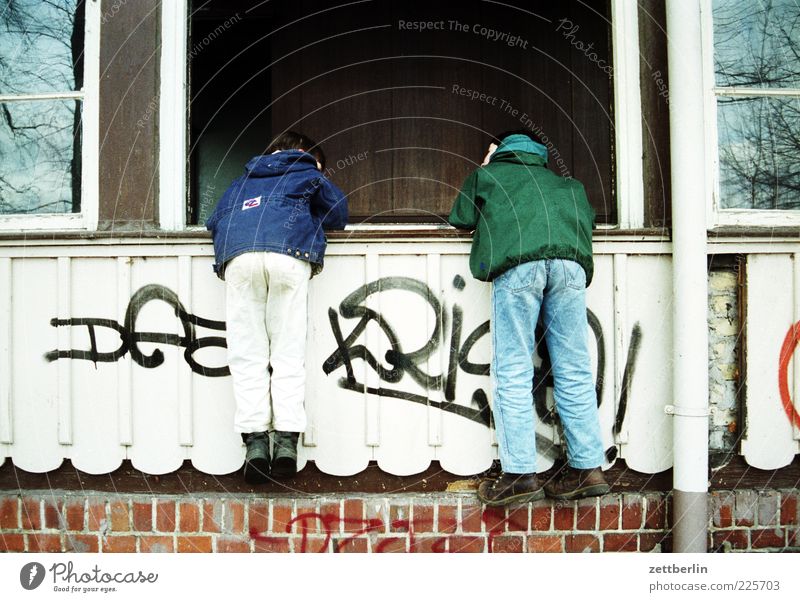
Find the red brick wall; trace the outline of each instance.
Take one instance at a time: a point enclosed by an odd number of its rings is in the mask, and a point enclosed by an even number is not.
[[[555,552],[670,551],[669,497],[659,493],[637,494],[613,494],[576,502],[543,501],[506,510],[483,508],[471,494],[369,496],[309,497],[263,499],[250,494],[231,497],[153,496],[30,491],[26,492],[0,492],[0,551],[181,552]],[[721,551],[755,549],[800,550],[799,491],[793,490],[714,492],[709,495],[709,549]]]

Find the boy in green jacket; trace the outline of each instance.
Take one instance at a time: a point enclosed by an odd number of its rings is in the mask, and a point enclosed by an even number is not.
[[[448,219],[454,227],[475,230],[469,266],[475,279],[493,282],[491,310],[493,409],[502,473],[498,478],[480,484],[477,496],[490,507],[532,501],[547,495],[564,500],[603,494],[610,490],[599,467],[604,461],[596,399],[588,348],[585,291],[593,276],[592,241],[594,215],[581,182],[556,175],[546,168],[547,149],[532,133],[522,130],[503,133],[494,139],[482,166],[466,179]],[[542,488],[537,481],[534,406],[532,398],[534,333],[540,311],[543,317],[546,341],[554,375],[554,397],[567,442],[568,464],[557,478]]]

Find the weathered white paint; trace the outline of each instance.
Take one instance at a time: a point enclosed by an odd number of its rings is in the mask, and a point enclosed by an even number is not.
[[[13,291],[2,291],[3,296],[11,295],[12,345],[11,354],[11,405],[13,440],[9,448],[16,467],[32,472],[45,472],[56,468],[61,464],[65,450],[59,445],[58,418],[58,365],[44,361],[43,354],[48,350],[57,348],[58,336],[55,328],[50,325],[50,320],[57,316],[58,307],[55,292],[57,285],[57,260],[41,258],[27,258],[12,261],[12,273]]]
[[[368,400],[368,395],[343,390],[335,384],[341,374],[341,369],[334,374],[323,379],[327,386],[317,386],[311,383],[312,375],[321,376],[320,368],[335,346],[327,316],[330,308],[337,308],[342,296],[347,292],[354,290],[366,281],[368,258],[363,255],[343,255],[326,259],[326,267],[321,274],[312,279],[310,287],[309,310],[310,319],[307,352],[307,367],[309,375],[309,383],[307,387],[306,404],[310,422],[315,431],[315,447],[301,447],[301,456],[315,460],[317,466],[325,473],[336,475],[356,474],[367,468],[372,456],[371,442],[367,437],[370,404],[376,402]],[[366,372],[361,361],[353,367],[358,374],[360,382],[365,382]],[[341,292],[334,299],[318,293],[333,288]],[[369,336],[368,332],[361,335],[361,343]]]
[[[619,392],[616,388],[616,374],[618,361],[616,355],[616,334],[618,330],[626,342],[630,334],[619,321],[619,306],[627,302],[616,293],[619,274],[617,269],[618,253],[608,255],[595,255],[595,273],[593,281],[587,291],[587,306],[595,315],[603,328],[603,346],[598,348],[595,335],[589,334],[589,346],[592,358],[593,374],[597,377],[600,366],[599,358],[602,350],[605,357],[604,365],[601,376],[603,385],[600,400],[599,415],[604,449],[609,449],[616,444],[613,429],[616,417]],[[540,464],[540,470],[550,468],[551,462],[544,465]],[[619,362],[624,366],[625,361],[623,357]],[[562,443],[557,436],[554,441]]]
[[[192,372],[184,369],[178,361],[174,368],[177,374],[179,416],[179,441],[181,446],[191,446],[193,442],[193,385]],[[182,255],[178,257],[178,280],[177,293],[185,311],[192,313],[191,307],[192,293],[192,280],[191,257]]]
[[[779,387],[779,365],[781,348],[788,331],[796,321],[798,299],[794,295],[796,285],[793,257],[789,254],[748,256],[746,276],[746,326],[748,354],[746,364],[746,419],[742,444],[742,451],[749,465],[762,469],[773,469],[786,466],[800,450],[800,442],[795,440],[792,425],[782,405]],[[800,354],[795,350],[789,366],[788,382],[790,391],[796,388],[795,381],[800,363]],[[796,396],[793,405],[798,408]]]
[[[118,427],[121,411],[118,400],[121,394],[127,394],[130,402],[131,383],[120,387],[118,372],[125,369],[130,374],[130,362],[128,358],[116,363],[108,363],[62,359],[55,362],[60,370],[68,370],[73,385],[71,404],[73,435],[72,445],[62,447],[65,456],[70,458],[75,466],[88,473],[103,474],[117,469],[125,458],[127,448],[121,445]],[[104,258],[71,258],[71,308],[69,314],[58,318],[87,317],[104,317],[124,323],[124,313],[130,294],[126,292],[122,311],[116,301],[118,278],[122,279],[129,264],[122,259]],[[87,327],[50,327],[59,337],[58,349],[91,349]],[[109,351],[119,348],[121,340],[117,332],[111,329],[96,327],[95,334],[99,349]],[[54,347],[37,349],[36,357],[41,358]],[[70,346],[62,347],[61,336],[72,342]]]
[[[0,294],[0,466],[10,454],[9,443],[13,441],[11,406],[11,379],[12,371],[10,350],[12,345],[11,336],[12,329],[11,312],[11,293],[12,289],[11,270],[11,260],[7,257],[0,257],[0,291],[5,291]]]
[[[642,153],[643,149],[642,135],[639,36],[638,24],[639,14],[638,3],[622,0],[611,0],[612,47],[614,68],[613,83],[614,87],[615,121],[614,128],[617,168],[617,189],[619,226],[623,228],[638,228],[644,226],[644,198]]]
[[[630,256],[628,260],[627,327],[628,332],[626,342],[630,342],[634,326],[638,324],[641,330],[641,341],[634,365],[634,374],[630,384],[627,409],[623,425],[628,432],[627,443],[621,447],[629,467],[640,472],[651,473],[662,471],[672,466],[673,440],[672,419],[664,414],[664,408],[674,400],[672,367],[673,361],[673,326],[682,327],[680,323],[673,323],[672,306],[673,302],[671,265],[669,261],[653,261],[649,258]],[[629,349],[626,343],[626,362]]]
[[[132,378],[131,361],[121,361],[116,363],[117,367],[116,396],[118,411],[117,423],[119,444],[126,446],[132,445],[133,439],[132,412]],[[116,320],[123,322],[129,299],[131,295],[131,267],[132,259],[127,256],[119,256],[116,262],[116,281],[117,285],[116,298]]]
[[[233,402],[229,377],[210,377],[192,372],[184,359],[184,346],[144,341],[137,346],[148,357],[158,348],[164,355],[163,364],[148,369],[132,361],[130,351],[114,363],[67,358],[46,362],[45,352],[60,349],[91,349],[87,326],[51,326],[51,318],[101,318],[123,324],[131,296],[146,285],[161,284],[177,294],[186,311],[206,320],[224,321],[224,284],[212,275],[210,245],[189,243],[125,245],[81,241],[81,245],[29,245],[8,248],[0,263],[0,342],[11,351],[2,355],[0,379],[0,422],[0,457],[10,456],[18,467],[37,473],[52,469],[68,457],[79,470],[97,474],[113,471],[127,457],[137,469],[156,474],[175,470],[187,457],[197,469],[210,474],[227,474],[241,467],[244,446],[233,430]],[[444,326],[431,355],[418,361],[420,370],[434,376],[447,375],[455,306],[463,315],[460,346],[489,318],[490,286],[470,278],[467,264],[468,242],[388,242],[331,243],[324,271],[311,282],[307,363],[309,430],[300,449],[301,465],[312,459],[323,472],[336,475],[356,475],[374,459],[385,472],[413,475],[439,460],[443,469],[456,474],[473,474],[486,469],[496,455],[493,432],[478,422],[438,407],[447,402],[443,388],[416,383],[407,372],[397,383],[386,382],[362,359],[351,360],[357,383],[418,395],[423,403],[342,388],[344,365],[326,375],[321,366],[336,348],[328,311],[334,311],[345,339],[361,318],[341,316],[343,299],[367,283],[383,278],[412,278],[439,303]],[[587,293],[587,304],[602,326],[604,361],[600,418],[605,448],[619,444],[619,453],[634,470],[651,473],[671,467],[671,419],[663,411],[671,401],[671,265],[668,255],[597,253],[595,279]],[[775,350],[748,356],[748,405],[763,404],[770,385],[773,415],[763,426],[764,439],[752,439],[763,413],[750,414],[746,455],[771,454],[783,445],[788,451],[776,459],[751,461],[773,468],[787,464],[799,449],[777,395],[776,377],[779,347],[793,318],[794,265],[789,254],[752,258],[747,270],[751,278],[748,314],[749,349]],[[405,353],[420,349],[433,334],[438,318],[423,294],[385,286],[362,303],[385,318]],[[135,331],[186,336],[172,306],[157,298],[140,308]],[[456,368],[455,404],[469,409],[477,389],[492,397],[489,377]],[[635,324],[642,329],[620,440],[615,442],[614,429]],[[364,345],[384,367],[391,368],[385,353],[392,347],[383,330],[372,320],[352,345]],[[226,366],[225,349],[212,346],[195,351],[191,358],[208,368]],[[97,325],[95,333],[99,353],[116,351],[123,342],[117,330]],[[480,337],[466,359],[476,365],[490,362],[489,334]],[[72,444],[59,444],[59,412],[69,409]],[[559,441],[556,426],[539,423],[539,442]],[[68,409],[60,396],[59,371],[72,381]],[[544,444],[540,449],[539,470],[549,468],[554,460]],[[196,337],[225,336],[223,331],[195,325]],[[595,374],[599,363],[594,334],[587,331]],[[68,304],[60,292],[69,273]],[[763,357],[762,380],[753,372]],[[463,291],[453,284],[457,274],[463,277]],[[776,294],[787,299],[785,307],[775,304]],[[775,288],[782,277],[787,291]]]
[[[175,346],[150,343],[143,343],[138,346],[146,356],[152,356],[157,348],[164,356],[164,363],[156,368],[146,368],[134,363],[132,367],[132,411],[133,441],[128,451],[128,457],[136,468],[148,473],[156,474],[173,471],[180,467],[185,457],[185,453],[179,442],[179,423],[178,390],[175,367],[175,362],[182,362],[182,349]],[[145,285],[160,284],[175,291],[177,287],[177,257],[172,257],[133,259],[131,274],[132,290],[136,291]],[[144,306],[132,328],[140,332],[182,333],[182,329],[171,307],[162,302],[152,301]],[[157,370],[160,378],[152,378]]]
[[[188,0],[172,0],[161,4],[160,84],[159,95],[159,147],[159,226],[165,230],[181,230],[185,227],[186,217],[187,130],[187,42]]]
[[[59,428],[59,443],[65,445],[72,445],[72,374],[70,366],[65,362],[58,362],[58,406]],[[57,287],[58,319],[68,319],[71,315],[71,287],[72,283],[71,270],[71,257],[60,257],[57,259],[58,275]],[[72,349],[72,330],[60,328],[58,332],[58,349]]]
[[[619,401],[623,388],[623,380],[628,344],[626,343],[629,332],[627,316],[627,255],[620,253],[613,255],[613,272],[614,342],[614,367],[613,378],[615,399]],[[621,429],[615,435],[615,443],[627,443],[627,429]]]

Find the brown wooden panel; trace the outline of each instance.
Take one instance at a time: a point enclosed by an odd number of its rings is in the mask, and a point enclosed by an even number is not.
[[[508,130],[525,129],[528,122],[540,124],[547,99],[545,74],[546,60],[541,51],[543,36],[547,37],[550,25],[547,13],[553,10],[547,6],[541,6],[528,2],[516,1],[501,5],[483,4],[480,16],[480,23],[488,28],[520,38],[519,43],[510,46],[502,41],[489,39],[482,39],[483,73],[483,88],[492,98],[491,102],[482,103],[482,126],[488,137]],[[563,90],[559,85],[552,88]]]
[[[535,8],[536,13],[544,23],[533,22],[531,60],[524,63],[521,74],[526,83],[522,94],[523,110],[527,111],[527,116],[520,116],[521,126],[536,133],[548,148],[548,165],[551,170],[565,177],[574,175],[573,151],[575,132],[573,125],[572,97],[574,88],[573,75],[571,70],[570,47],[558,29],[559,20],[569,16],[569,3],[548,4],[538,3]]]
[[[665,6],[664,0],[642,0],[639,5],[640,66],[642,114],[644,193],[645,209],[645,226],[668,227],[671,221],[669,137],[667,47]]]
[[[393,21],[396,26],[393,33],[395,61],[392,71],[395,90],[393,96],[393,207],[397,212],[427,215],[434,221],[448,214],[459,187],[465,177],[481,160],[480,103],[460,94],[463,89],[481,90],[481,40],[463,29],[462,24],[471,27],[477,14],[477,2],[463,2],[456,6],[417,1],[396,4]],[[442,28],[420,32],[401,29],[400,22],[419,20],[437,23]]]
[[[157,146],[158,96],[159,86],[158,73],[160,56],[157,45],[160,37],[159,0],[139,0],[125,3],[103,0],[101,12],[109,16],[101,26],[100,55],[99,119],[100,135],[99,162],[99,229],[118,230],[137,230],[156,226],[156,200],[158,187]]]
[[[306,43],[302,38],[302,19],[304,12],[301,2],[281,2],[277,4],[280,15],[268,33],[272,48],[270,65],[272,82],[271,112],[272,118],[272,138],[284,130],[297,130],[315,139],[316,132],[302,132],[302,88],[304,63],[299,50]]]
[[[302,40],[313,45],[302,51],[302,128],[322,145],[327,157],[327,175],[347,193],[352,220],[379,213],[388,206],[391,195],[391,155],[379,151],[391,145],[391,78],[388,57],[391,53],[390,39],[386,32],[389,17],[381,13],[379,3],[345,6],[330,10],[331,3],[318,0],[304,0],[303,5]]]

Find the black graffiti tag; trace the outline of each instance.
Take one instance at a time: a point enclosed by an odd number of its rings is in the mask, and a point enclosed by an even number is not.
[[[489,321],[479,325],[461,345],[463,313],[458,304],[453,307],[453,322],[449,350],[448,369],[446,375],[430,375],[421,367],[438,347],[445,320],[441,304],[429,287],[421,281],[406,277],[386,277],[361,286],[340,302],[339,314],[332,307],[327,312],[337,348],[324,362],[322,368],[326,375],[340,367],[345,366],[346,376],[338,381],[341,388],[428,405],[459,415],[487,426],[491,425],[491,414],[486,393],[481,388],[473,391],[470,407],[454,403],[458,367],[468,374],[485,375],[489,373],[489,364],[473,364],[468,358],[472,348],[480,338],[489,332]],[[391,290],[404,290],[421,296],[429,305],[435,317],[433,332],[423,346],[413,351],[404,351],[400,338],[384,316],[363,304],[369,296]],[[382,381],[393,384],[399,383],[406,373],[421,386],[429,390],[443,390],[445,401],[441,402],[430,399],[426,396],[387,387],[369,387],[357,381],[352,364],[354,359],[362,359],[377,373]],[[366,346],[355,343],[370,321],[374,321],[387,337],[391,347],[384,358],[389,367],[384,366]],[[339,321],[339,315],[348,319],[361,318],[351,332],[344,338]],[[453,284],[459,288],[457,279]]]
[[[385,277],[357,288],[340,303],[339,311],[329,307],[328,316],[337,347],[323,363],[322,369],[327,375],[344,365],[346,376],[339,380],[339,386],[345,389],[405,400],[440,408],[487,426],[493,424],[486,392],[479,388],[472,393],[470,407],[455,404],[458,369],[472,375],[489,375],[490,364],[474,364],[468,358],[471,350],[480,339],[490,332],[489,321],[483,322],[468,335],[462,346],[463,310],[457,303],[453,305],[447,372],[443,375],[429,375],[422,367],[438,347],[442,331],[446,326],[446,315],[439,300],[425,283],[409,277]],[[404,290],[421,296],[428,304],[436,317],[433,332],[421,348],[405,352],[397,332],[382,314],[364,305],[368,297],[390,290]],[[542,361],[535,371],[532,386],[535,409],[538,417],[546,424],[557,424],[555,409],[547,405],[547,389],[554,386],[553,372],[544,336],[544,329],[540,322],[536,330],[536,350]],[[362,359],[377,373],[381,381],[395,385],[407,374],[419,385],[430,390],[443,390],[445,402],[438,402],[423,395],[384,386],[370,387],[357,381],[352,363],[356,359]],[[638,321],[632,329],[629,348],[613,430],[614,435],[620,432],[628,405],[629,393],[642,336]],[[599,406],[604,396],[605,346],[602,327],[596,315],[587,308],[587,321],[595,339],[597,363],[595,387]],[[386,336],[391,347],[384,357],[387,367],[364,345],[355,343],[370,322],[374,321]],[[340,314],[345,319],[360,319],[347,336],[343,335],[339,319]],[[457,275],[452,283],[457,290],[464,289],[464,280]],[[605,452],[610,462],[615,458],[617,448],[613,447]]]
[[[88,330],[90,350],[80,350],[76,349],[48,351],[44,357],[49,362],[62,358],[92,361],[95,365],[99,362],[116,362],[128,352],[135,362],[145,368],[155,368],[164,363],[164,353],[159,349],[155,349],[149,356],[139,348],[139,343],[159,343],[184,347],[184,359],[194,373],[212,377],[221,377],[230,375],[228,366],[212,367],[204,366],[194,359],[194,353],[201,348],[210,347],[226,348],[226,338],[221,336],[196,337],[195,327],[201,327],[219,331],[225,331],[225,322],[205,319],[187,312],[176,294],[170,289],[162,285],[150,284],[138,289],[131,298],[128,304],[123,325],[111,319],[97,318],[85,318],[51,319],[50,324],[55,327],[85,326]],[[172,307],[181,324],[182,334],[159,332],[136,332],[136,322],[139,314],[145,305],[153,301],[162,301]],[[98,351],[96,332],[96,328],[108,328],[116,331],[120,339],[120,346],[112,351]]]

